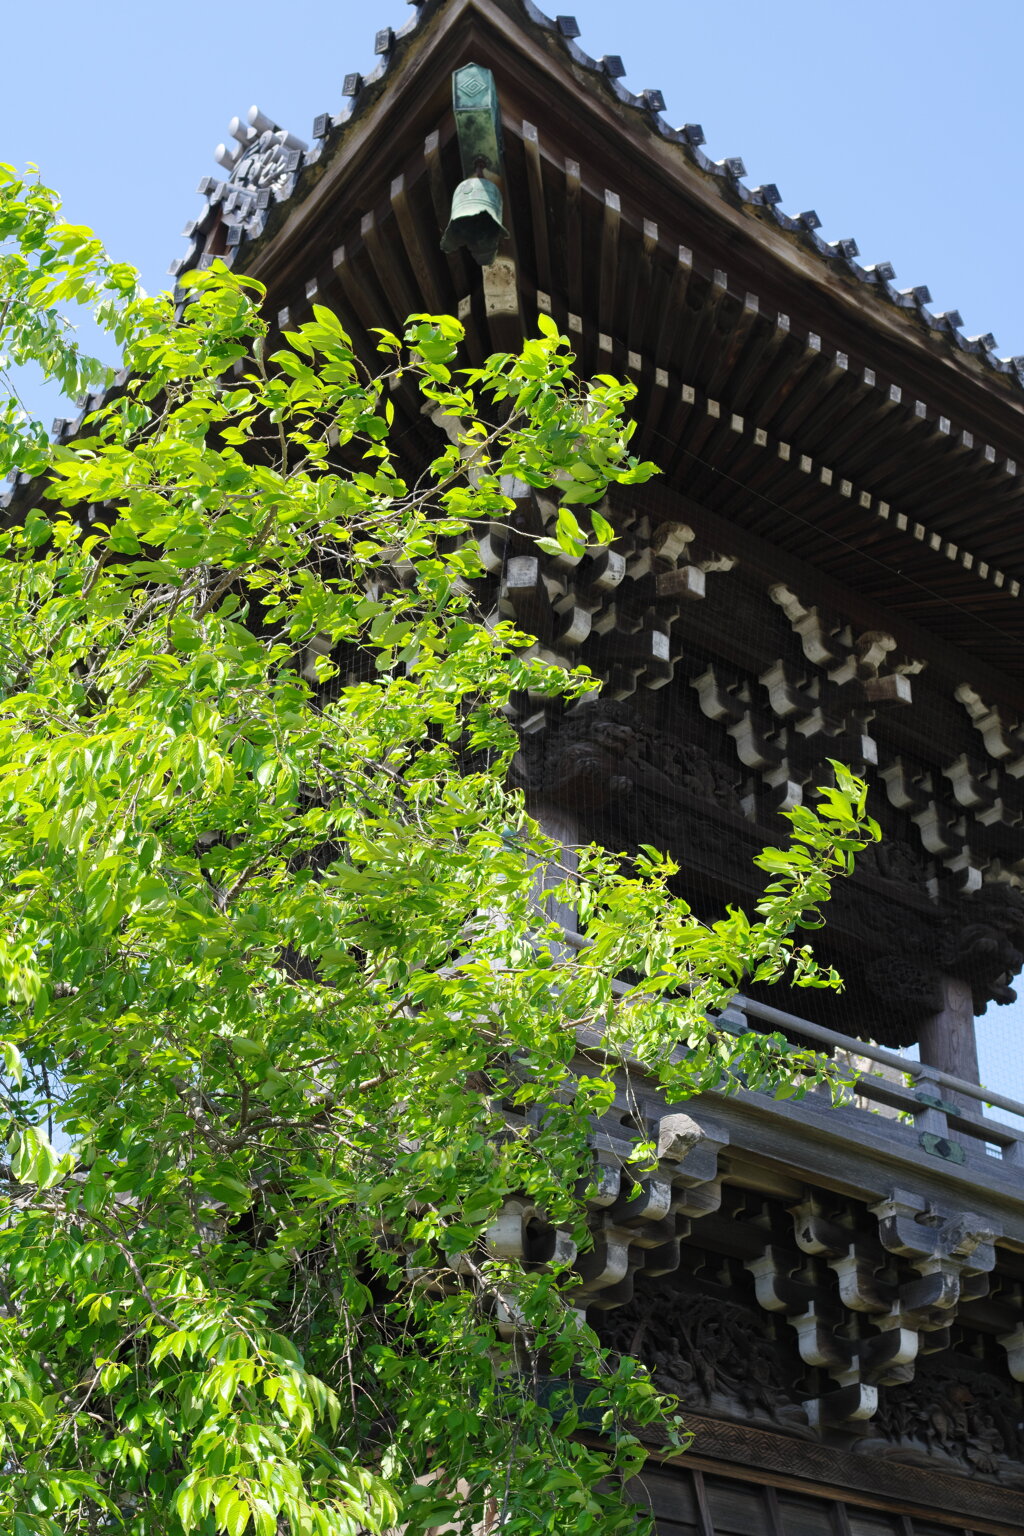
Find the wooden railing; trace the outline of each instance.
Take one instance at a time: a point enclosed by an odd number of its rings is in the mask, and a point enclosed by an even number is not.
[[[992,1089],[956,1077],[930,1065],[840,1033],[739,994],[718,1021],[740,1032],[751,1029],[782,1030],[825,1048],[830,1054],[840,1053],[874,1062],[898,1074],[898,1079],[866,1070],[857,1075],[854,1086],[857,1098],[900,1115],[925,1149],[958,1162],[954,1149],[985,1155],[989,1147],[1002,1163],[1024,1169],[1024,1123],[1020,1129],[989,1117],[986,1111],[990,1106],[1024,1118],[1024,1103]]]
[[[997,1161],[1007,1169],[1024,1169],[1024,1102],[979,1084],[959,1078],[920,1061],[843,1034],[738,993],[715,1022],[738,1034],[749,1030],[780,1031],[822,1048],[826,1054],[875,1063],[888,1070],[884,1075],[858,1069],[851,1090],[849,1108],[874,1109],[888,1117],[887,1136],[905,1137],[933,1155],[954,1163],[986,1159]],[[587,940],[577,932],[565,930],[567,947],[579,950],[587,947]],[[1019,1127],[989,1117],[991,1107],[1021,1118]],[[842,1116],[844,1107],[840,1105],[833,1112]]]

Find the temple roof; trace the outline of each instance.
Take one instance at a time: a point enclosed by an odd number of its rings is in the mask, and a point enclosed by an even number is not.
[[[824,241],[814,214],[785,214],[774,186],[747,187],[741,160],[709,158],[698,126],[670,127],[659,92],[626,90],[621,58],[592,59],[579,45],[575,20],[543,16],[528,0],[422,0],[404,29],[378,32],[374,73],[346,77],[347,109],[317,118],[308,145],[253,109],[217,154],[228,177],[201,183],[208,199],[178,271],[223,255],[266,283],[280,325],[293,324],[314,300],[336,306],[357,342],[372,346],[372,328],[423,308],[462,314],[479,354],[514,344],[485,309],[478,270],[437,250],[458,168],[450,106],[450,71],[472,59],[496,72],[505,132],[505,187],[523,324],[544,308],[567,330],[583,372],[611,370],[637,379],[638,449],[658,462],[669,480],[729,525],[759,536],[896,615],[1017,678],[1024,622],[1024,359],[999,359],[991,337],[966,338],[955,314],[932,314],[926,289],[898,290],[888,265],[861,266],[854,241]]]
[[[742,158],[713,159],[703,151],[704,135],[699,123],[673,128],[664,116],[664,98],[657,88],[633,93],[621,82],[626,70],[620,55],[592,58],[579,44],[580,29],[574,16],[548,17],[529,0],[510,0],[528,28],[541,30],[550,44],[587,77],[591,90],[635,114],[638,122],[668,144],[728,202],[749,209],[766,224],[782,231],[831,269],[854,279],[871,302],[891,307],[954,352],[978,359],[986,369],[1024,391],[1024,356],[998,357],[993,334],[965,335],[958,310],[933,312],[927,285],[898,289],[892,265],[885,261],[862,266],[855,238],[828,241],[818,233],[822,223],[814,209],[791,214],[783,210],[778,189],[772,182],[749,188]],[[230,248],[240,252],[263,235],[275,209],[283,204],[300,205],[309,189],[311,168],[345,150],[345,142],[384,89],[404,55],[440,14],[474,4],[474,0],[410,0],[415,12],[402,29],[383,28],[375,34],[374,51],[379,61],[372,74],[346,74],[343,88],[349,104],[337,114],[322,113],[314,119],[309,142],[280,127],[256,106],[229,124],[229,142],[218,146],[215,157],[228,177],[205,176],[198,186],[206,201],[198,217],[185,226],[190,249],[170,265],[175,277],[203,261],[206,233],[221,219],[229,227]]]
[[[423,0],[404,28],[377,33],[375,71],[346,77],[347,109],[317,117],[308,143],[254,108],[218,152],[224,179],[203,178],[204,210],[185,230],[191,243],[176,272],[224,258],[267,284],[269,319],[284,331],[322,302],[336,309],[358,348],[372,355],[373,329],[425,309],[465,319],[469,361],[518,344],[539,310],[549,312],[572,341],[581,374],[612,371],[636,380],[637,449],[665,472],[643,495],[651,516],[684,518],[755,563],[790,561],[801,592],[834,584],[834,606],[868,628],[891,629],[909,655],[926,655],[989,702],[1000,698],[1024,719],[1024,361],[995,357],[990,338],[965,338],[954,316],[932,315],[924,289],[899,292],[886,265],[861,266],[852,242],[822,240],[814,216],[784,214],[773,186],[746,187],[741,161],[709,159],[695,124],[675,130],[664,121],[660,92],[626,90],[621,59],[584,54],[572,18],[548,19],[527,0]],[[518,311],[503,323],[485,298],[480,266],[439,249],[460,167],[451,108],[451,72],[472,60],[496,73],[505,138],[504,193]],[[432,454],[430,427],[398,391],[404,450]],[[73,436],[82,420],[57,425]]]

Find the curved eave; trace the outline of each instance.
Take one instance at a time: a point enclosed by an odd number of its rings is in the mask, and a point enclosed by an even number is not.
[[[731,219],[738,234],[749,221],[757,225],[756,241],[778,261],[791,266],[801,283],[812,282],[840,301],[866,313],[870,322],[891,328],[893,337],[905,343],[911,338],[932,357],[961,372],[965,380],[982,381],[1024,407],[1024,358],[999,359],[991,336],[969,337],[962,332],[956,312],[932,313],[927,288],[897,289],[885,264],[861,266],[854,240],[825,241],[818,233],[814,213],[786,214],[774,186],[747,188],[741,160],[714,161],[702,151],[699,128],[673,129],[655,108],[658,93],[633,94],[615,76],[618,60],[593,60],[575,41],[571,18],[550,19],[527,0],[423,0],[404,29],[377,34],[382,59],[372,76],[349,76],[354,93],[342,114],[317,119],[318,140],[286,196],[271,207],[264,234],[254,241],[241,240],[239,249],[247,269],[263,268],[268,245],[289,236],[315,212],[321,183],[334,184],[333,168],[340,160],[346,182],[367,141],[372,140],[382,104],[400,97],[399,112],[421,80],[427,54],[451,53],[451,44],[477,23],[481,47],[490,40],[523,55],[523,42],[532,45],[525,57],[530,69],[548,75],[548,106],[567,105],[584,121],[595,116],[614,128],[614,153],[622,154],[622,132],[631,138],[641,158],[687,186],[695,200]],[[200,236],[178,270],[196,263],[210,243],[200,237],[213,227],[209,207],[192,228]],[[587,122],[584,141],[593,152],[606,136],[599,121]]]

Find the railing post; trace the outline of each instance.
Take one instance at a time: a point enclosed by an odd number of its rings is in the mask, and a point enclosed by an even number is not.
[[[732,998],[728,1006],[717,1015],[716,1022],[720,1024],[731,1033],[743,1034],[755,1027],[751,1022],[739,998]]]
[[[949,1102],[940,1083],[928,1074],[927,1068],[914,1075],[914,1091],[921,1108],[914,1113],[914,1123],[920,1145],[926,1152],[954,1163],[963,1163],[966,1158],[965,1146],[951,1133],[948,1122],[947,1109],[959,1110],[959,1104]]]
[[[955,1076],[940,1065],[903,1058],[889,1050],[849,1037],[739,994],[718,1017],[723,1027],[739,1034],[748,1029],[781,1029],[805,1037],[812,1046],[824,1047],[834,1055],[860,1056],[910,1080],[913,1086],[894,1098],[899,1112],[909,1113],[921,1148],[948,1161],[963,1163],[967,1157],[979,1157],[991,1164],[989,1137],[1001,1150],[1000,1162],[1013,1171],[1024,1169],[1024,1128],[1017,1129],[1024,1117],[1024,1103],[996,1090],[979,1085],[976,1093],[966,1092],[970,1079]],[[1012,1117],[987,1127],[984,1123],[988,1104]],[[877,1075],[869,1070],[859,1080],[866,1098],[873,1098],[870,1088]],[[951,1119],[983,1122],[970,1128],[949,1125]]]

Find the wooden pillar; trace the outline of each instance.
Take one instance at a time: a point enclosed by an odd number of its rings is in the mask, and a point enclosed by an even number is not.
[[[576,846],[579,840],[579,831],[576,816],[560,807],[545,803],[529,807],[531,815],[535,818],[544,834],[560,845],[562,850],[556,861],[546,866],[540,880],[541,893],[551,892],[566,880],[566,871],[574,871],[577,866]],[[575,931],[577,926],[577,914],[573,906],[557,901],[551,894],[543,896],[544,909],[549,917],[571,931]]]
[[[971,983],[959,978],[944,975],[940,980],[944,1005],[922,1028],[919,1036],[921,1061],[972,1083],[980,1083],[975,1033]]]

